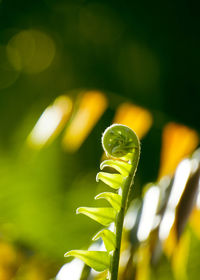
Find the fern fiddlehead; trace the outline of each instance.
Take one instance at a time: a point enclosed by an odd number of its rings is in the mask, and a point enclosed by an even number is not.
[[[118,193],[110,192],[105,192],[96,196],[95,199],[105,199],[110,203],[111,207],[103,207],[99,208],[87,207],[81,207],[77,209],[77,213],[81,213],[86,215],[96,221],[105,226],[109,226],[113,221],[115,225],[114,233],[109,229],[104,229],[97,233],[93,239],[96,240],[101,237],[107,251],[95,251],[73,250],[66,253],[65,256],[72,256],[77,257],[85,262],[89,266],[98,271],[103,271],[108,269],[110,280],[118,280],[118,271],[120,251],[121,239],[125,212],[127,207],[128,197],[131,190],[140,155],[140,144],[137,136],[131,129],[126,126],[119,124],[114,124],[107,128],[103,134],[102,141],[103,148],[106,154],[110,159],[103,161],[100,166],[101,171],[106,167],[110,167],[116,170],[118,173],[99,172],[97,175],[97,181],[101,180],[102,181],[113,189],[118,190]]]

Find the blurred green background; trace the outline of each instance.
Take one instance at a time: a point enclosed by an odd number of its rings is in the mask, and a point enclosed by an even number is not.
[[[200,131],[199,113],[200,95],[199,70],[200,61],[199,12],[198,1],[172,1],[164,2],[134,1],[38,0],[22,1],[0,0],[0,177],[0,237],[20,248],[28,258],[35,254],[53,264],[47,277],[53,277],[65,261],[63,255],[68,249],[85,247],[89,245],[91,235],[99,226],[85,217],[75,215],[75,209],[81,205],[97,205],[93,198],[103,186],[94,182],[102,153],[100,138],[104,129],[111,123],[117,107],[120,103],[128,101],[149,109],[153,116],[153,125],[151,130],[142,142],[142,153],[137,182],[139,193],[144,183],[156,180],[158,174],[162,129],[165,123],[172,120],[182,123]],[[25,143],[27,137],[45,108],[59,96],[67,93],[75,101],[81,89],[95,89],[103,91],[108,100],[108,108],[78,151],[72,153],[64,151],[61,145],[62,135],[58,136],[51,144],[38,151],[27,147]]]

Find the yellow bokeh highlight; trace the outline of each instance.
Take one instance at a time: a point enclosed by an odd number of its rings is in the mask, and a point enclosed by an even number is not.
[[[192,229],[199,240],[200,238],[200,209],[199,209],[196,207],[195,207],[192,212],[190,218],[190,225],[192,228]]]
[[[177,244],[177,235],[176,230],[175,223],[174,223],[167,238],[166,239],[163,243],[163,248],[165,253],[168,257],[169,258],[171,257]]]
[[[130,103],[122,103],[117,109],[114,119],[113,123],[118,123],[126,125],[135,131],[139,138],[140,140],[147,133],[150,128],[152,124],[152,117],[149,111],[141,107],[134,105]]]
[[[8,58],[13,67],[17,70],[32,74],[41,72],[48,68],[51,64],[54,58],[56,50],[54,42],[50,36],[43,32],[36,30],[31,29],[29,30],[24,30],[19,32],[12,37],[9,41],[6,49]]]
[[[190,244],[190,239],[191,237],[189,232],[185,232],[181,237],[177,245],[174,249],[172,260],[172,266],[174,277],[177,280],[186,280],[187,278],[187,266],[189,254]]]
[[[179,162],[185,157],[191,154],[197,146],[199,142],[199,138],[197,132],[194,130],[187,127],[186,126],[174,123],[168,123],[164,128],[162,138],[161,163],[160,161],[159,179],[167,175],[173,175],[174,172]]]
[[[28,137],[27,142],[30,147],[35,148],[42,148],[45,144],[49,143],[58,136],[58,135],[61,131],[71,115],[72,109],[72,102],[70,98],[66,96],[61,96],[57,98],[56,99],[53,104],[47,107],[40,117],[35,126]]]
[[[78,108],[71,122],[67,128],[63,140],[63,145],[66,150],[73,152],[77,150],[81,145],[84,141],[101,116],[107,108],[107,100],[104,94],[98,91],[88,91],[81,95],[79,100]]]

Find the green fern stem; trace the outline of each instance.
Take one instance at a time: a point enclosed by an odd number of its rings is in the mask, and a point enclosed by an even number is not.
[[[130,173],[127,178],[124,187],[123,191],[122,196],[121,208],[117,216],[116,221],[116,247],[113,253],[112,262],[111,260],[110,276],[110,280],[117,280],[118,278],[118,271],[119,265],[120,251],[122,234],[124,218],[127,206],[128,198],[132,188],[134,182],[134,178],[137,168],[139,160],[140,154],[140,145],[138,140],[138,148],[137,146],[134,150],[132,161],[131,159],[132,167]]]

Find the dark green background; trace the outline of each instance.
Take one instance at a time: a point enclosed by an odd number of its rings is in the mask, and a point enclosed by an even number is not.
[[[169,121],[176,121],[194,128],[199,132],[200,128],[199,114],[200,94],[199,71],[200,60],[199,11],[198,1],[92,1],[36,0],[22,1],[0,0],[0,45],[6,45],[12,36],[21,30],[32,29],[40,30],[52,38],[56,47],[56,55],[50,67],[38,74],[29,74],[21,72],[15,82],[10,86],[0,90],[0,232],[22,245],[64,262],[63,255],[67,250],[87,246],[98,225],[82,216],[75,216],[75,208],[81,205],[98,205],[93,200],[93,196],[103,187],[95,183],[95,176],[98,171],[102,150],[100,142],[101,133],[111,122],[118,104],[124,101],[130,101],[145,107],[152,112],[154,120],[153,127],[142,143],[142,154],[137,179],[138,191],[145,182],[156,181],[159,163],[162,126]],[[39,152],[30,151],[24,145],[24,141],[43,110],[58,96],[68,92],[75,98],[80,89],[102,89],[109,99],[109,107],[79,151],[72,155],[65,153],[61,147],[61,136],[52,145]],[[5,54],[1,53],[0,59],[4,59]]]

